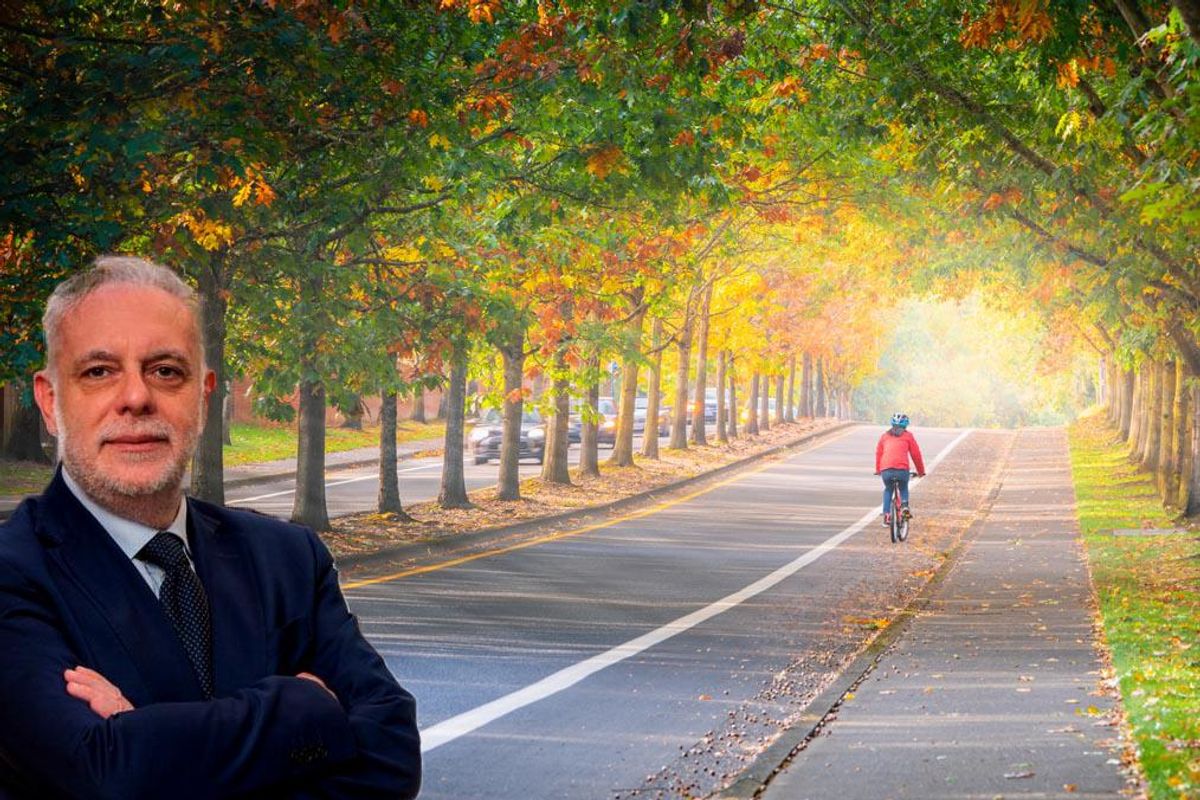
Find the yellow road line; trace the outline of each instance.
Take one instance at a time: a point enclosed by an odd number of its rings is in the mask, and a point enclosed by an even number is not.
[[[765,470],[778,462],[769,458],[765,464],[739,472],[734,476],[685,495],[662,502],[653,506],[600,522],[573,529],[557,532],[515,544],[488,550],[428,565],[412,568],[389,574],[342,584],[342,590],[351,590],[432,572],[582,534],[653,515]],[[829,438],[824,438],[788,455],[794,455],[807,452],[817,446],[833,442],[853,432],[854,427],[849,427],[844,431]],[[587,509],[581,509],[579,513],[586,513]]]

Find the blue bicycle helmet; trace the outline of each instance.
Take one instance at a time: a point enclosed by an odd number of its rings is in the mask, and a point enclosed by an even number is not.
[[[900,413],[896,413],[891,417],[890,424],[893,426],[903,428],[907,428],[910,421],[907,415]]]

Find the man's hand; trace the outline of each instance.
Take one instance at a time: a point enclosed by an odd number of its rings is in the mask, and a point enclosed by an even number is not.
[[[123,695],[120,690],[99,673],[91,669],[82,666],[72,669],[67,669],[64,673],[67,694],[87,702],[92,710],[105,720],[117,713],[133,710],[133,706]]]
[[[296,677],[314,682],[326,691],[336,700],[338,699],[335,693],[326,685],[324,681],[315,675],[307,672],[298,673]]]

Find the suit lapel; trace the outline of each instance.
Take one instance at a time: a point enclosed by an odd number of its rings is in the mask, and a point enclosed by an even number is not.
[[[251,555],[246,551],[242,540],[199,504],[189,499],[189,537],[193,559],[209,600],[212,629],[214,683],[217,696],[227,695],[272,673],[267,654],[267,628],[263,615],[262,598]]]
[[[79,616],[85,646],[97,663],[84,665],[99,670],[135,704],[200,699],[201,691],[185,652],[159,602],[139,572],[95,518],[77,500],[58,473],[42,497],[45,513],[38,525],[49,556],[77,592],[87,598],[95,612],[106,622],[111,636],[87,623],[86,611],[68,603]],[[127,660],[116,655],[117,646],[124,651]],[[134,674],[142,685],[135,686]]]

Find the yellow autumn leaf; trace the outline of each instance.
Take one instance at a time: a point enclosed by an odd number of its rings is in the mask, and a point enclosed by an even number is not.
[[[245,182],[235,194],[232,202],[235,207],[240,207],[249,199],[254,187],[253,186],[253,182]]]

